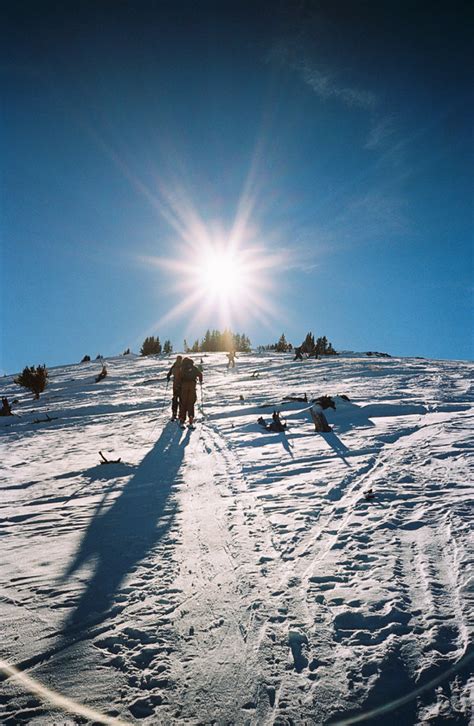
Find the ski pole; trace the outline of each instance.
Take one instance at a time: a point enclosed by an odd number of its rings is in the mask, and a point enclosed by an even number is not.
[[[202,381],[200,381],[201,400],[201,411],[204,417],[204,405],[203,396]]]
[[[167,402],[166,394],[167,394],[168,387],[169,383],[169,379],[167,379],[167,383],[166,384],[164,398],[162,406],[160,410],[160,414],[163,412]]]

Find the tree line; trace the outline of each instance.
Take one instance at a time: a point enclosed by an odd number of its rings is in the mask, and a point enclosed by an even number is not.
[[[234,333],[230,330],[226,329],[222,332],[218,330],[209,330],[208,328],[202,340],[196,339],[192,345],[188,347],[187,340],[184,341],[184,351],[187,353],[218,352],[233,351],[246,353],[251,351],[251,340],[243,333]]]
[[[258,352],[271,351],[283,353],[287,352],[298,351],[312,357],[323,355],[337,355],[337,352],[328,340],[326,336],[317,337],[316,341],[313,332],[308,332],[300,346],[293,346],[293,344],[287,341],[284,332],[276,343],[258,346]]]
[[[336,351],[332,345],[325,336],[318,337],[315,342],[314,334],[310,332],[306,335],[305,339],[300,347],[302,353],[305,353],[310,356],[329,355],[337,355]]]
[[[140,355],[143,356],[154,355],[164,353],[162,354],[168,355],[173,352],[173,347],[170,340],[165,340],[162,346],[160,341],[159,336],[148,336],[144,341],[141,347],[140,351]]]

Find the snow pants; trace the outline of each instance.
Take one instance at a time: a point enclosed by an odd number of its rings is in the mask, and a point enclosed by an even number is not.
[[[179,418],[182,423],[184,423],[188,414],[191,423],[194,416],[194,405],[197,399],[196,390],[196,381],[182,381],[179,399]]]

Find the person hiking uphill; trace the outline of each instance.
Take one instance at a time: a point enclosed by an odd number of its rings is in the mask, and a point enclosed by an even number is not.
[[[235,351],[231,351],[227,354],[228,360],[227,369],[228,367],[228,369],[232,367],[233,369],[235,366]]]
[[[181,426],[185,426],[186,416],[188,416],[190,426],[192,426],[194,421],[194,405],[197,399],[196,390],[196,382],[199,378],[201,385],[203,378],[202,372],[194,365],[192,358],[183,358],[181,366],[181,386],[179,404],[179,420]]]
[[[169,382],[170,378],[173,377],[173,385],[172,408],[172,420],[175,420],[177,418],[180,395],[181,385],[181,374],[182,356],[178,355],[175,362],[170,368],[167,375],[167,381]]]

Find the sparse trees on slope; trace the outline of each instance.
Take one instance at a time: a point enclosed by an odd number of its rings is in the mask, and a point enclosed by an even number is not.
[[[315,353],[318,355],[337,355],[337,354],[331,343],[328,341],[326,336],[322,336],[317,339],[315,347]]]
[[[315,351],[315,344],[314,335],[310,332],[308,332],[302,344],[301,348],[302,352],[306,353],[309,355],[313,355]]]
[[[210,330],[208,329],[201,341],[196,340],[190,349],[185,340],[185,352],[190,352],[194,353],[203,352],[220,352],[232,350],[238,352],[250,352],[251,348],[251,343],[249,338],[244,334],[237,333],[235,334],[230,330],[226,329],[222,332],[218,330]]]
[[[144,356],[156,354],[160,354],[162,349],[162,348],[158,335],[155,339],[155,336],[150,336],[145,339],[142,345],[140,352],[140,355]]]
[[[336,351],[325,335],[317,338],[316,343],[313,335],[310,331],[306,336],[301,346],[301,351],[309,356],[330,355],[337,355]]]
[[[235,346],[235,350],[240,351],[238,352],[249,353],[251,350],[251,342],[249,338],[249,337],[244,334],[242,334],[241,333],[239,346]]]

